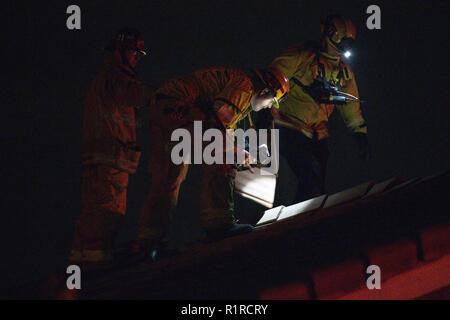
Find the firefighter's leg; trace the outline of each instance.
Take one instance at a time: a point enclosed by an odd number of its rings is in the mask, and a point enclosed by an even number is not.
[[[149,170],[151,174],[151,186],[141,212],[138,229],[138,239],[145,241],[164,241],[167,235],[175,208],[177,204],[179,192],[182,182],[185,180],[188,168],[188,164],[175,165],[171,160],[171,150],[174,144],[168,140],[168,136],[163,128],[153,125],[151,129],[152,141],[152,145]]]
[[[328,138],[326,138],[316,142],[315,144],[313,153],[319,164],[320,168],[320,183],[321,193],[323,194],[326,192],[325,189],[326,176],[328,159],[329,157]]]
[[[222,164],[224,165],[216,164],[214,165],[203,165],[203,175],[200,193],[200,202],[201,218],[202,224],[205,229],[225,229],[231,227],[235,221],[234,212],[234,187],[236,171],[233,165]]]
[[[201,220],[203,228],[205,229],[208,240],[219,240],[223,238],[250,232],[253,230],[253,226],[246,224],[237,224],[234,214],[234,188],[236,172],[236,168],[232,165],[203,165],[203,175],[202,184],[200,192],[200,200]]]
[[[175,165],[171,158],[171,154],[172,148],[179,142],[171,142],[171,136],[174,130],[184,128],[193,131],[189,127],[192,121],[188,121],[184,119],[182,110],[188,110],[186,102],[165,96],[157,98],[150,115],[150,136],[152,144],[149,171],[152,177],[151,186],[141,212],[138,228],[138,251],[145,253],[146,258],[150,258],[156,260],[163,256],[173,254],[172,250],[168,249],[168,233],[174,212],[176,208],[180,189],[182,183],[186,177],[188,169],[188,164]]]
[[[295,130],[284,128],[280,128],[280,153],[287,161],[289,166],[298,180],[296,197],[294,199],[294,203],[303,201],[320,195],[324,193],[324,186],[323,167],[320,160],[315,152],[317,148],[315,144],[316,142],[305,136],[300,132]]]
[[[104,262],[111,261],[113,257],[113,248],[115,237],[120,225],[120,223],[126,211],[126,192],[128,184],[128,173],[116,169],[108,166],[100,165],[92,165],[83,167],[82,184],[82,212],[78,218],[76,226],[70,260],[74,262]]]

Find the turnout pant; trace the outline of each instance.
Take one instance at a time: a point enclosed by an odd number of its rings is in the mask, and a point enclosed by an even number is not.
[[[195,120],[202,121],[203,130],[216,126],[215,119],[208,119],[208,115],[198,106],[170,98],[163,98],[156,101],[152,108],[150,126],[151,141],[152,143],[149,170],[152,179],[150,189],[142,209],[138,231],[138,237],[143,240],[150,240],[163,239],[167,234],[178,199],[180,188],[187,175],[189,164],[184,163],[177,165],[172,162],[171,155],[172,148],[178,143],[169,140],[174,129],[181,128],[187,129],[190,133],[193,140],[193,124]],[[200,199],[200,216],[203,227],[210,230],[228,228],[235,222],[233,197],[234,189],[234,181],[236,170],[234,165],[220,164],[206,165],[202,164],[203,174],[201,188],[198,192]]]
[[[297,191],[294,202],[299,202],[310,199],[325,193],[325,182],[327,162],[329,156],[328,143],[327,139],[318,140],[314,138],[310,139],[300,132],[296,130],[281,127],[279,128],[280,140],[280,153],[287,161],[298,181]]]
[[[112,259],[112,252],[115,236],[118,230],[121,221],[126,211],[126,197],[129,175],[128,173],[106,165],[88,165],[83,167],[82,176],[82,211],[77,221],[72,247],[72,254],[71,259],[75,260],[100,261]]]

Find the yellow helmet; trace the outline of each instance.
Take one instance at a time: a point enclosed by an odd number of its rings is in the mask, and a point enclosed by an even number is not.
[[[273,67],[266,70],[253,70],[258,77],[263,83],[266,87],[266,88],[270,90],[274,100],[273,106],[276,108],[279,108],[279,104],[289,93],[290,86],[289,85],[289,80],[284,73],[284,72],[277,68]]]
[[[356,38],[356,30],[354,25],[351,20],[347,17],[342,15],[333,15],[327,17],[325,21],[321,25],[321,29],[322,37],[326,42],[337,50],[342,52],[350,48],[353,42]]]

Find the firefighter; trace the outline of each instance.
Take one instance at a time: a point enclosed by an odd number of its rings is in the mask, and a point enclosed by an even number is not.
[[[351,131],[359,146],[359,156],[366,160],[369,155],[369,147],[367,137],[367,127],[361,111],[358,90],[354,75],[345,58],[349,53],[356,34],[355,27],[349,18],[341,15],[328,16],[321,26],[322,37],[320,43],[308,42],[290,47],[280,56],[274,59],[270,66],[281,69],[290,80],[291,94],[280,106],[279,112],[273,112],[276,124],[280,131],[280,154],[284,156],[298,180],[298,190],[294,200],[299,202],[325,193],[325,178],[327,162],[329,154],[327,142],[329,135],[327,128],[327,122],[336,106],[347,127]]]
[[[281,71],[274,68],[270,70],[256,70],[246,73],[238,69],[223,67],[212,67],[198,70],[186,76],[168,80],[157,92],[155,105],[150,108],[150,125],[152,146],[149,170],[152,176],[151,186],[142,210],[138,230],[138,237],[141,245],[146,246],[145,251],[153,255],[164,251],[167,241],[167,233],[176,205],[181,184],[185,179],[189,164],[176,165],[171,160],[171,151],[176,142],[171,142],[171,134],[175,128],[185,128],[192,133],[194,121],[202,121],[203,130],[210,128],[220,128],[224,134],[227,129],[234,129],[239,121],[247,117],[251,111],[257,111],[274,106],[278,107],[279,100],[288,94],[289,82]],[[206,232],[208,239],[214,240],[252,231],[251,225],[237,224],[234,216],[233,195],[236,164],[227,164],[222,164],[203,165],[203,177],[200,191],[200,213],[202,225]]]
[[[138,80],[134,69],[142,56],[146,55],[144,39],[138,30],[129,27],[119,30],[105,48],[110,54],[93,77],[87,90],[83,127],[82,166],[82,211],[77,221],[74,235],[70,260],[80,264],[107,265],[113,262],[113,242],[120,223],[126,211],[126,197],[129,175],[136,172],[141,152],[136,142],[136,132],[135,109],[147,104],[154,98],[154,89]]]

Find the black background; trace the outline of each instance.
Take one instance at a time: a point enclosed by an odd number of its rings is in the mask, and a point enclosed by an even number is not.
[[[80,210],[80,169],[81,130],[85,92],[90,78],[104,56],[102,48],[119,27],[126,25],[135,26],[145,34],[150,54],[142,59],[137,69],[141,79],[156,86],[173,76],[184,74],[204,66],[221,65],[243,68],[263,67],[290,45],[307,40],[319,38],[320,19],[330,14],[341,13],[349,16],[355,23],[358,33],[354,54],[349,61],[355,73],[361,96],[367,101],[362,107],[368,126],[373,155],[367,166],[357,158],[356,145],[336,111],[329,123],[331,155],[328,166],[327,189],[332,193],[372,179],[379,181],[395,176],[409,178],[428,175],[449,168],[449,139],[447,81],[448,1],[322,1],[285,1],[39,1],[32,4],[18,2],[2,9],[6,26],[2,42],[3,88],[1,96],[3,115],[2,153],[3,217],[1,235],[1,286],[9,286],[40,276],[64,265],[69,252],[74,225]],[[197,209],[201,170],[193,166],[183,188],[174,228],[174,244],[181,245],[194,241],[201,233]],[[146,114],[142,112],[144,126],[139,130],[139,141],[146,149],[137,173],[130,180],[127,217],[118,241],[122,242],[135,236],[138,215],[151,178],[146,172],[149,155],[149,142]],[[290,176],[289,168],[284,167],[280,173],[277,203],[287,203],[295,191],[295,182]],[[382,30],[366,29],[366,8],[372,4],[380,5],[382,15]],[[66,9],[71,3],[81,6],[81,30],[67,30],[66,25]],[[237,206],[244,218],[252,209],[261,212],[262,208],[239,200]]]

